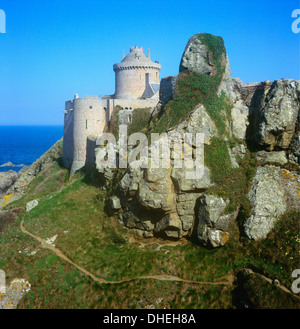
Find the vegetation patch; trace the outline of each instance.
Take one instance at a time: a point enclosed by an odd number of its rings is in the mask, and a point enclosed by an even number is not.
[[[114,135],[116,139],[118,139],[119,133],[119,111],[123,109],[121,106],[118,105],[114,108],[111,119],[109,123],[109,131]]]
[[[210,145],[205,145],[205,165],[210,168],[212,181],[216,184],[207,190],[206,193],[217,195],[225,199],[231,200],[225,211],[230,213],[237,209],[239,205],[241,206],[240,215],[244,218],[250,216],[251,209],[248,197],[248,194],[250,190],[252,180],[255,175],[257,166],[254,153],[247,152],[244,158],[239,160],[239,168],[233,168],[232,166],[230,157],[228,151],[228,143],[223,140],[214,137]]]
[[[251,274],[246,276],[242,281],[238,290],[239,295],[242,300],[247,301],[248,305],[252,308],[259,309],[299,309],[299,299],[295,296],[291,294],[285,292],[277,286],[266,280],[260,275],[256,273]]]
[[[281,218],[276,224],[274,228],[264,240],[255,242],[247,239],[242,240],[246,249],[246,253],[243,261],[248,263],[244,264],[253,268],[265,275],[278,280],[287,287],[291,287],[292,281],[294,280],[291,276],[292,271],[299,267],[300,237],[299,231],[300,213],[296,211],[289,211],[281,217]]]
[[[151,117],[151,108],[138,108],[133,110],[132,114],[132,118],[131,122],[128,126],[128,135],[130,135],[137,132],[146,133],[148,129],[148,125]]]

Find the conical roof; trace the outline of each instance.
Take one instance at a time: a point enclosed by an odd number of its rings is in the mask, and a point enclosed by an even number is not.
[[[136,64],[140,63],[141,64],[152,64],[152,63],[151,59],[146,56],[143,52],[143,48],[141,46],[140,48],[135,46],[134,46],[130,48],[130,51],[128,55],[123,59],[121,63]]]
[[[158,62],[152,62],[150,58],[145,55],[142,47],[141,47],[134,46],[130,48],[130,50],[129,54],[125,57],[123,59],[120,63],[114,65],[114,70],[117,69],[123,69],[129,67],[141,67],[139,66],[153,67],[159,70],[162,68]]]

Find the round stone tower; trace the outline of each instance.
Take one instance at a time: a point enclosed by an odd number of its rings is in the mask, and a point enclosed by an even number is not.
[[[87,158],[86,159],[87,151],[87,138],[91,135],[96,136],[103,131],[107,121],[106,105],[107,101],[98,99],[97,97],[88,96],[84,98],[81,98],[76,94],[73,100],[66,102],[64,127],[63,160],[65,165],[70,168],[71,166],[70,177],[79,169],[85,166]]]
[[[114,65],[113,67],[115,74],[115,92],[114,99],[137,99],[150,98],[152,93],[149,93],[149,89],[155,89],[155,86],[159,85],[160,78],[159,73],[161,69],[161,65],[157,62],[152,62],[150,58],[150,50],[148,50],[148,57],[143,52],[143,48],[134,46],[130,48],[130,52],[127,56],[123,58],[122,62]]]

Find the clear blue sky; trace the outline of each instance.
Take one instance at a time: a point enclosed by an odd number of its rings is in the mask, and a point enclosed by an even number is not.
[[[299,0],[254,0],[248,1],[236,0],[228,1],[222,0],[212,1],[192,0],[140,1],[65,0],[0,0],[0,8],[6,12],[7,24],[7,34],[0,34],[0,125],[46,125],[63,124],[63,116],[64,102],[78,92],[80,96],[114,94],[114,73],[112,69],[113,64],[121,61],[123,48],[127,54],[132,45],[142,46],[145,51],[150,47],[152,60],[159,60],[162,66],[161,77],[177,74],[181,57],[189,37],[200,32],[207,32],[223,37],[230,61],[233,77],[239,77],[245,82],[250,82],[286,78],[299,79],[299,46],[300,34],[294,34],[290,28],[294,19],[291,15],[294,9],[300,8]]]

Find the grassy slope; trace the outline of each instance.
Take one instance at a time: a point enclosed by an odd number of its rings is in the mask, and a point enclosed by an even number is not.
[[[53,163],[51,171],[47,167],[31,184],[27,200],[40,197],[40,205],[29,213],[24,213],[19,219],[24,218],[25,227],[33,233],[43,238],[48,238],[58,234],[56,246],[68,257],[100,278],[112,281],[138,277],[144,275],[169,274],[192,280],[212,282],[226,280],[229,274],[233,274],[243,267],[250,266],[272,278],[276,278],[289,287],[291,283],[291,269],[296,268],[299,236],[288,232],[286,225],[295,225],[299,219],[293,214],[277,227],[273,233],[277,238],[258,243],[238,240],[238,228],[234,225],[232,238],[228,245],[216,250],[208,250],[183,239],[179,245],[164,245],[165,242],[153,239],[142,245],[137,241],[131,240],[126,229],[118,224],[115,218],[107,216],[104,212],[104,193],[97,187],[91,185],[86,177],[78,176],[71,182],[61,184],[56,178],[65,176],[65,170]],[[41,248],[37,242],[20,231],[18,221],[5,228],[0,237],[0,267],[5,270],[9,280],[17,277],[27,279],[32,285],[32,290],[18,307],[29,308],[133,308],[139,306],[139,301],[143,300],[143,305],[154,304],[159,297],[164,299],[158,307],[187,308],[223,308],[232,307],[232,295],[233,287],[228,286],[191,284],[187,283],[149,280],[137,280],[120,284],[97,284],[70,265],[49,251]],[[52,191],[51,195],[45,195],[45,190],[51,182],[57,181],[56,191]],[[12,207],[24,204],[22,199],[9,206]],[[33,251],[38,251],[33,257],[27,254]]]
[[[135,280],[126,283],[113,285],[109,284],[100,285],[82,274],[76,269],[47,250],[41,249],[38,243],[20,231],[19,223],[24,217],[24,225],[31,232],[43,238],[49,238],[58,233],[56,245],[67,256],[99,277],[109,280],[118,280],[146,275],[161,274],[174,274],[199,280],[217,281],[225,277],[228,271],[215,272],[215,267],[208,266],[214,261],[209,252],[203,249],[203,253],[198,255],[198,247],[190,243],[180,246],[162,246],[157,250],[162,241],[154,240],[142,248],[138,242],[129,242],[130,237],[125,229],[118,224],[115,218],[104,215],[104,196],[100,189],[88,183],[85,177],[77,177],[70,183],[59,184],[56,177],[65,177],[65,170],[54,164],[52,170],[47,169],[39,174],[32,183],[25,200],[21,199],[9,206],[10,208],[23,206],[29,199],[40,198],[39,206],[28,213],[24,213],[18,221],[6,227],[0,236],[0,267],[7,273],[7,282],[16,277],[27,279],[32,285],[32,290],[18,307],[45,308],[131,308],[138,307],[138,301],[143,300],[142,305],[155,304],[157,298],[163,298],[163,302],[158,307],[173,307],[180,308],[189,307],[206,308],[212,306],[229,308],[231,302],[230,287],[191,284],[151,280]],[[44,188],[48,188],[49,181],[57,182],[57,190],[46,196]],[[196,263],[203,257],[203,265],[198,267]],[[189,270],[194,267],[198,268],[194,273]],[[38,251],[34,256],[29,255],[33,251]],[[219,297],[221,291],[224,296],[220,301]],[[43,177],[46,171],[48,177]],[[197,256],[195,260],[193,254]]]

